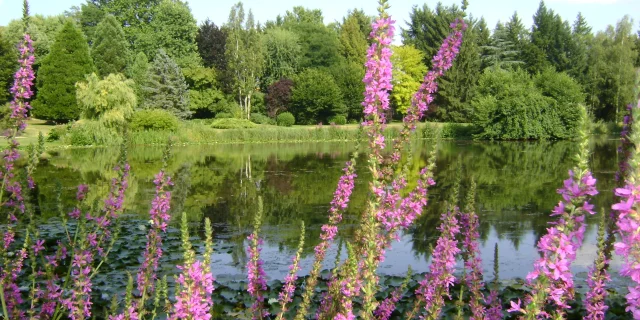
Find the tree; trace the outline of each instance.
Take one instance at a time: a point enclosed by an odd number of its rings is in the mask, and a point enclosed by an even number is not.
[[[554,67],[557,71],[566,71],[570,69],[570,61],[571,51],[574,45],[569,24],[553,11],[545,6],[544,1],[541,1],[538,9],[533,17],[534,21],[531,36],[531,44],[527,53],[527,63],[529,71],[533,73],[540,72],[550,65]]]
[[[413,46],[408,44],[407,45],[399,46],[393,48],[392,62],[393,64],[393,90],[391,94],[391,100],[396,112],[406,114],[407,110],[410,106],[413,95],[418,89],[428,68],[424,64],[424,54]]]
[[[589,27],[585,18],[579,12],[573,26],[572,35],[574,46],[571,57],[570,68],[568,71],[570,75],[576,79],[580,84],[584,86],[586,85],[586,81],[588,62],[588,51],[592,41],[593,36],[591,27]]]
[[[634,49],[635,43],[635,36],[632,32],[632,22],[629,16],[626,16],[617,23],[616,27],[608,26],[604,32],[600,32],[595,36],[592,47],[589,51],[587,78],[587,103],[592,107],[592,111],[597,118],[616,121],[620,120],[620,112],[633,98],[633,86],[635,78],[634,64],[638,54]]]
[[[128,69],[127,72],[128,77],[134,81],[134,90],[136,94],[138,102],[138,105],[143,105],[144,97],[142,86],[148,79],[149,75],[149,70],[150,68],[147,56],[143,52],[139,52],[136,56],[133,62]]]
[[[12,84],[13,76],[14,72],[18,69],[18,65],[17,61],[18,57],[14,46],[4,34],[4,30],[0,30],[0,101],[0,107],[10,100],[9,90]]]
[[[90,0],[81,6],[80,21],[83,30],[91,40],[98,23],[108,14],[112,14],[117,18],[121,25],[128,41],[132,46],[132,51],[137,52],[141,51],[140,44],[140,40],[149,36],[145,35],[153,32],[149,25],[154,20],[156,7],[164,0]],[[148,56],[156,54],[154,52],[145,52]]]
[[[274,118],[280,113],[285,112],[289,109],[293,86],[294,86],[294,82],[291,79],[283,78],[269,86],[265,100],[266,100],[266,105],[267,113],[269,117]]]
[[[81,113],[76,102],[76,92],[75,83],[84,79],[85,75],[91,73],[94,69],[89,53],[89,48],[86,40],[79,29],[71,21],[67,21],[57,35],[55,41],[51,47],[51,53],[44,58],[37,74],[37,85],[38,93],[33,105],[32,115],[41,119],[64,122],[77,119]]]
[[[316,24],[323,24],[323,17],[321,9],[308,9],[301,6],[295,6],[291,11],[287,11],[283,19],[282,20],[285,25],[305,23]]]
[[[301,55],[301,50],[297,34],[288,30],[278,27],[274,27],[266,30],[262,38],[263,42],[265,64],[264,69],[263,86],[266,87],[282,78],[290,78],[298,71]]]
[[[93,39],[91,52],[95,66],[100,76],[104,77],[112,73],[123,73],[126,67],[129,59],[129,47],[121,27],[116,19],[113,15],[107,15],[97,26],[94,39]]]
[[[504,25],[498,23],[495,28],[493,34],[490,39],[489,45],[483,47],[482,61],[485,68],[488,67],[503,68],[508,69],[518,65],[523,64],[523,61],[517,59],[522,54],[511,40],[507,30]]]
[[[205,67],[214,67],[219,72],[226,72],[227,68],[227,62],[225,54],[225,49],[227,38],[227,31],[223,28],[217,26],[208,19],[199,27],[196,41],[197,47]]]
[[[469,122],[471,109],[470,104],[476,92],[477,82],[481,73],[481,51],[478,34],[477,21],[470,16],[466,21],[468,27],[464,35],[464,40],[461,46],[460,51],[451,68],[443,76],[440,81],[440,88],[433,105],[436,106],[435,113],[439,120],[449,122]]]
[[[357,14],[350,12],[348,16],[344,20],[340,28],[339,34],[340,46],[340,51],[343,57],[350,61],[352,61],[364,65],[366,58],[366,51],[368,47],[368,42],[367,40],[368,34],[366,29],[362,29],[357,12],[359,11],[353,11]]]
[[[109,126],[114,127],[124,125],[132,116],[137,104],[137,100],[133,85],[133,80],[127,79],[121,74],[110,74],[101,80],[94,72],[86,76],[86,81],[76,83],[76,95],[78,104],[82,110],[81,114],[84,119],[99,120]]]
[[[346,109],[345,117],[354,120],[361,120],[363,117],[363,111],[362,104],[365,87],[363,80],[365,73],[365,69],[363,65],[355,61],[343,60],[341,63],[333,65],[329,70],[335,82],[339,87],[342,98],[342,102]]]
[[[250,10],[245,22],[245,15],[243,6],[240,2],[232,7],[227,25],[228,33],[226,48],[226,55],[228,63],[228,69],[234,76],[234,90],[245,118],[249,119],[251,114],[252,98],[259,85],[259,80],[264,68],[264,63],[263,48],[259,33],[255,25],[252,12]]]
[[[211,118],[216,114],[224,111],[228,104],[223,93],[218,87],[216,70],[211,68],[203,67],[192,67],[183,70],[189,90],[190,101],[189,108],[192,111],[195,118]]]
[[[305,22],[294,24],[285,24],[285,27],[294,32],[299,36],[302,54],[301,63],[301,68],[308,68],[329,67],[334,64],[339,63],[340,59],[340,43],[336,32],[321,24]]]
[[[294,78],[295,85],[292,92],[290,113],[291,111],[294,115],[297,123],[312,124],[319,122],[327,123],[328,119],[334,115],[346,115],[346,108],[343,103],[340,89],[329,73],[318,69],[307,69]]]
[[[439,2],[436,6],[435,10],[431,10],[425,3],[422,8],[415,6],[411,10],[407,29],[402,29],[401,34],[402,34],[403,44],[410,44],[424,53],[425,65],[431,68],[431,59],[437,52],[443,40],[451,32],[450,25],[456,18],[464,17],[464,13],[456,5],[446,6]]]
[[[89,42],[92,42],[94,37],[97,26],[104,18],[107,14],[101,7],[95,4],[90,1],[89,0],[86,4],[81,4],[79,13],[77,13],[77,22],[81,27]]]
[[[150,68],[148,81],[143,85],[143,89],[145,100],[142,107],[146,109],[162,109],[169,112],[182,119],[188,118],[191,114],[189,107],[189,92],[182,72],[180,68],[167,54],[164,50],[160,49],[157,54]]]
[[[41,62],[42,59],[48,55],[59,31],[68,19],[61,15],[51,16],[34,15],[29,17],[29,23],[27,30],[33,41],[36,60],[35,67],[37,68]],[[5,35],[12,45],[16,45],[23,39],[24,29],[24,21],[20,19],[10,21],[5,30]]]
[[[193,67],[200,64],[200,59],[196,42],[196,38],[198,31],[197,23],[186,3],[181,1],[164,0],[152,8],[152,19],[148,24],[146,31],[138,35],[136,41],[136,49],[145,53],[149,56],[162,49],[175,61],[182,67]]]
[[[524,54],[525,48],[529,45],[530,41],[530,36],[521,20],[516,11],[505,25],[503,39],[511,43],[514,54],[513,59],[516,61],[524,61]]]

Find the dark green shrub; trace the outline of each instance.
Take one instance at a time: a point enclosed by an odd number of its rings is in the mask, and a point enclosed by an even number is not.
[[[278,126],[290,127],[291,126],[296,123],[295,122],[295,118],[292,114],[288,112],[284,112],[284,113],[279,114],[276,119],[276,122]]]
[[[256,124],[246,119],[240,119],[228,118],[226,119],[217,119],[212,122],[211,127],[217,129],[238,129],[253,128],[257,126]]]
[[[270,125],[275,124],[275,121],[267,116],[259,113],[252,113],[251,116],[251,121],[257,124],[263,124]]]
[[[341,115],[337,115],[329,119],[329,122],[338,125],[345,125],[347,122],[347,120],[345,116]]]
[[[140,110],[135,112],[132,117],[130,124],[130,128],[134,130],[166,130],[175,131],[179,125],[179,121],[177,117],[170,112],[160,109],[150,109],[146,110]]]

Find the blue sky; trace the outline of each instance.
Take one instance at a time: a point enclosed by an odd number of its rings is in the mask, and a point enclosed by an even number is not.
[[[609,23],[613,25],[627,13],[634,19],[634,30],[637,30],[640,19],[640,0],[546,0],[547,7],[551,8],[565,19],[573,22],[578,12],[582,12],[594,31],[604,30]],[[341,19],[349,9],[356,8],[363,9],[367,14],[375,15],[377,1],[373,0],[274,0],[270,1],[260,0],[243,0],[245,9],[251,8],[257,20],[262,22],[273,19],[293,7],[298,5],[310,8],[318,8],[322,10],[326,23]],[[484,16],[491,28],[500,20],[505,22],[516,10],[527,27],[532,24],[532,17],[539,4],[539,0],[469,0],[469,10],[475,17]],[[227,19],[230,7],[239,0],[190,0],[189,4],[196,19],[200,22],[208,18],[219,25],[224,23]],[[85,0],[30,0],[31,12],[46,15],[52,15],[61,13],[73,6],[79,6]],[[390,12],[399,27],[404,27],[412,5],[422,5],[425,0],[390,0],[391,7]],[[0,0],[0,25],[6,25],[9,21],[20,17],[22,0]],[[445,4],[460,4],[460,0],[441,0]],[[438,1],[427,0],[426,3],[432,8]]]

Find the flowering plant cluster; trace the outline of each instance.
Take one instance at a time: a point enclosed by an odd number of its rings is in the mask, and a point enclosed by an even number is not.
[[[452,67],[461,47],[467,24],[461,18],[451,22],[451,31],[432,60],[432,68],[425,76],[403,120],[403,127],[389,152],[383,131],[386,126],[392,75],[391,56],[395,23],[387,13],[387,0],[379,0],[379,16],[373,23],[367,55],[362,127],[367,135],[367,167],[371,174],[368,200],[360,216],[355,241],[347,245],[347,259],[342,261],[339,253],[327,285],[329,290],[321,296],[316,296],[320,272],[328,250],[334,243],[355,186],[357,150],[345,165],[329,208],[328,222],[321,227],[320,242],[314,249],[314,261],[303,287],[299,305],[292,308],[306,231],[302,224],[298,248],[276,301],[280,308],[277,313],[268,308],[272,301],[265,301],[268,290],[261,252],[260,230],[263,200],[259,197],[253,232],[247,238],[247,291],[253,300],[247,312],[252,319],[285,318],[305,319],[312,313],[318,319],[388,319],[401,312],[395,306],[408,294],[413,304],[402,317],[406,319],[439,319],[455,282],[467,287],[470,319],[503,319],[502,305],[495,286],[485,297],[479,248],[479,218],[474,208],[475,184],[471,182],[465,207],[461,209],[457,202],[460,181],[456,184],[439,227],[440,235],[433,250],[431,266],[415,291],[407,293],[411,269],[402,285],[380,300],[378,268],[394,241],[420,217],[427,203],[428,189],[434,185],[435,148],[417,180],[410,183],[408,163],[412,156],[410,140],[418,122],[428,109],[438,89],[438,80]],[[107,260],[119,233],[119,219],[123,212],[130,171],[125,142],[106,198],[98,208],[87,203],[88,186],[77,187],[77,205],[69,212],[59,211],[65,237],[53,244],[40,238],[28,197],[22,190],[34,188],[33,172],[44,146],[30,147],[25,177],[16,174],[15,164],[20,155],[16,138],[25,128],[34,77],[32,66],[34,59],[31,39],[26,33],[20,47],[20,68],[16,73],[11,106],[13,126],[6,134],[9,144],[0,173],[1,180],[0,205],[8,212],[0,240],[0,299],[3,317],[7,319],[85,319],[97,316],[92,299],[93,279]],[[116,295],[107,316],[113,320],[154,319],[158,317],[173,319],[213,319],[214,276],[211,267],[213,244],[211,222],[205,218],[205,249],[201,260],[191,245],[186,214],[182,214],[181,225],[183,264],[176,267],[175,290],[169,290],[166,277],[158,278],[160,260],[163,254],[163,239],[170,221],[171,189],[173,183],[166,169],[171,147],[169,142],[162,169],[154,178],[155,194],[149,213],[149,226],[141,264],[135,277],[131,274],[124,294]],[[596,181],[588,167],[588,140],[584,129],[579,144],[578,163],[558,191],[561,199],[550,215],[556,218],[538,243],[539,257],[527,279],[529,290],[523,301],[510,301],[510,311],[526,319],[565,318],[570,302],[575,299],[574,279],[570,269],[584,238],[585,216],[594,214],[591,198],[597,194]],[[637,208],[640,201],[638,144],[640,140],[640,104],[625,117],[624,142],[625,158],[617,178],[625,184],[614,191],[620,201],[611,207],[620,241],[614,247],[625,261],[621,274],[631,278],[627,309],[636,319],[640,319],[640,219]],[[587,279],[590,290],[586,297],[586,319],[605,319],[605,306],[608,261],[603,221],[599,233],[598,255]],[[19,280],[27,271],[30,266],[28,294],[19,285]],[[456,262],[459,257],[464,261],[464,277],[456,279]],[[465,311],[460,305],[459,319]]]

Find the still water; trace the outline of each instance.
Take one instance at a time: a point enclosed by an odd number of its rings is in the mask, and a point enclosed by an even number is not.
[[[313,246],[317,245],[320,226],[326,222],[328,206],[343,166],[355,147],[350,143],[310,143],[306,144],[266,144],[174,147],[167,169],[175,183],[172,196],[172,213],[175,223],[165,238],[165,254],[161,262],[165,272],[173,274],[182,257],[177,229],[179,213],[186,211],[196,246],[201,250],[203,221],[206,216],[213,222],[216,251],[212,260],[214,273],[218,281],[244,278],[246,236],[250,233],[259,195],[264,202],[262,235],[265,239],[262,253],[269,279],[283,279],[298,242],[300,221],[304,221],[308,231],[305,243],[305,258],[302,263],[302,272],[308,272],[312,264]],[[493,278],[494,246],[498,247],[500,279],[506,280],[525,277],[537,256],[535,245],[546,229],[550,212],[560,199],[556,192],[572,166],[576,148],[572,142],[496,142],[444,141],[438,146],[435,178],[437,185],[430,190],[428,208],[412,229],[402,235],[387,254],[379,272],[388,275],[403,275],[409,265],[417,272],[428,271],[431,247],[436,244],[438,220],[455,180],[461,178],[461,199],[472,178],[477,182],[477,211],[480,217],[481,251],[487,281]],[[44,218],[42,226],[52,238],[61,231],[57,217],[56,190],[62,190],[62,209],[68,213],[74,204],[76,187],[81,183],[89,184],[89,199],[98,203],[106,193],[118,155],[117,148],[59,150],[52,153],[37,169],[39,214]],[[153,177],[162,166],[162,147],[133,147],[128,151],[132,172],[125,205],[126,211],[121,238],[115,246],[110,264],[97,286],[126,280],[122,269],[136,269],[144,246],[150,202],[154,195]],[[618,158],[617,152],[618,140],[598,137],[591,142],[591,167],[597,180],[600,193],[594,201],[598,209],[610,207]],[[339,247],[352,239],[357,218],[367,196],[365,159],[361,157],[357,163],[358,177],[354,193],[336,244],[330,251],[325,267],[332,267]],[[594,258],[598,217],[589,217],[585,243],[573,266],[581,285]],[[425,140],[415,144],[412,165],[414,174],[424,165],[433,146],[433,141]],[[621,262],[615,259],[611,265],[617,270]]]

